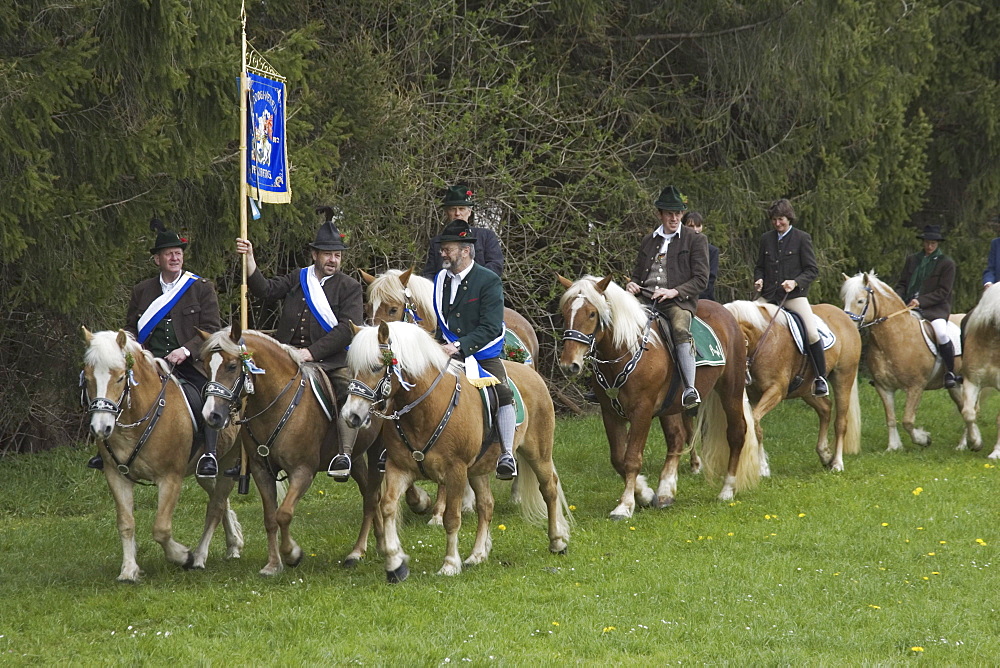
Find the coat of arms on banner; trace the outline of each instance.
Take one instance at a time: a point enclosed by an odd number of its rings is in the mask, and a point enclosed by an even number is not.
[[[288,181],[287,156],[285,137],[285,86],[283,82],[276,81],[252,72],[248,72],[249,88],[248,124],[247,181],[250,196],[257,201],[268,203],[285,203],[290,201],[291,194]]]

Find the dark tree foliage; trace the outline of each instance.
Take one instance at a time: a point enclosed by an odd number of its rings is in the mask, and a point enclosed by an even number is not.
[[[495,225],[505,246],[507,300],[537,324],[544,351],[540,369],[557,387],[566,385],[553,363],[557,330],[554,274],[627,274],[640,237],[655,225],[653,199],[663,185],[675,183],[706,218],[706,232],[722,252],[717,294],[723,299],[750,297],[751,272],[767,203],[782,196],[792,199],[816,247],[822,270],[812,299],[838,303],[841,274],[872,268],[891,279],[917,245],[915,230],[928,223],[942,224],[950,236],[945,249],[959,261],[958,312],[975,304],[986,249],[998,213],[1000,133],[1000,10],[991,2],[874,3],[857,0],[770,0],[750,3],[569,0],[553,3],[500,0],[430,3],[395,0],[270,0],[247,5],[250,42],[288,79],[292,205],[268,206],[250,229],[263,270],[275,274],[301,264],[317,223],[316,204],[341,206],[350,244],[347,271],[421,266],[428,240],[441,226],[437,191],[447,183],[466,181],[478,192],[480,223]],[[238,230],[238,131],[239,7],[232,2],[176,0],[80,0],[59,4],[28,0],[9,6],[0,25],[0,171],[6,198],[0,210],[0,381],[0,452],[48,447],[80,436],[80,414],[72,411],[81,348],[78,330],[120,327],[130,285],[150,274],[148,219],[155,214],[191,237],[186,267],[218,282],[224,320],[237,308],[239,278],[232,242]],[[269,327],[273,315],[253,307],[251,325]]]

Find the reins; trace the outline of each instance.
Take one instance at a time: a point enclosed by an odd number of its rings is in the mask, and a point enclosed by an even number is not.
[[[875,292],[873,288],[869,285],[865,285],[864,288],[868,294],[868,298],[862,310],[861,314],[855,314],[849,311],[844,312],[857,324],[857,328],[861,330],[881,324],[892,318],[905,313],[913,311],[913,307],[907,306],[888,315],[873,319],[871,322],[865,324],[864,319],[870,307],[874,304]]]

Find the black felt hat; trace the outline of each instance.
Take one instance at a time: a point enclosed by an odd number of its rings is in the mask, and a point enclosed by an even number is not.
[[[455,219],[448,223],[445,227],[440,237],[440,242],[451,242],[476,243],[476,238],[472,232],[468,222],[460,219]]]
[[[941,232],[941,225],[925,225],[921,234],[917,234],[917,238],[925,240],[932,240],[941,241],[945,239]]]
[[[344,242],[346,235],[340,232],[334,221],[338,217],[337,212],[333,207],[327,206],[317,208],[317,213],[324,214],[326,221],[318,229],[315,241],[308,245],[315,250],[328,251],[343,251],[349,248]]]
[[[149,226],[151,230],[157,233],[156,240],[154,246],[149,249],[150,253],[154,254],[162,250],[169,248],[179,248],[183,250],[187,249],[188,241],[186,238],[182,237],[176,232],[167,230],[163,222],[155,217],[150,220]]]

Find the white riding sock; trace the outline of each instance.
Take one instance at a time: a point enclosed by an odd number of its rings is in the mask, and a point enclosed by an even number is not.
[[[516,421],[515,409],[513,403],[499,407],[497,417],[498,428],[500,433],[501,451],[510,455],[512,451]]]

